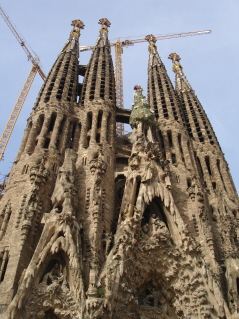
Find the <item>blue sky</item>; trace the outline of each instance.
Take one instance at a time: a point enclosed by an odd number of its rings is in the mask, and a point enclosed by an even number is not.
[[[237,190],[239,190],[239,171],[237,167],[239,158],[239,148],[237,139],[239,134],[238,81],[239,70],[238,57],[239,4],[238,0],[202,0],[198,1],[190,0],[150,0],[146,1],[134,0],[123,0],[119,1],[107,0],[102,1],[96,0],[27,0],[21,1],[1,0],[0,4],[7,13],[23,37],[40,58],[44,72],[48,73],[67,38],[71,29],[71,20],[80,19],[86,24],[80,39],[81,45],[94,45],[99,31],[98,19],[105,17],[111,21],[109,39],[120,37],[125,40],[128,36],[135,36],[142,37],[150,33],[159,34],[176,33],[212,29],[212,34],[208,35],[166,40],[157,42],[158,50],[172,80],[174,83],[174,75],[171,69],[173,64],[167,58],[170,53],[175,52],[181,56],[181,62],[186,76],[201,102],[210,120],[229,165]],[[0,119],[0,131],[2,131],[31,68],[31,64],[27,59],[26,55],[2,18],[0,16],[0,72],[1,76],[0,97],[1,114]],[[144,92],[146,96],[147,80],[147,66],[148,58],[147,43],[141,43],[124,49],[123,62],[125,108],[130,108],[133,100],[133,86],[138,84],[145,88]],[[42,83],[41,77],[37,75],[19,118],[6,151],[4,161],[0,162],[0,173],[4,175],[9,172],[21,141],[26,122],[33,106]],[[84,52],[80,56],[81,64],[87,64],[90,53]]]

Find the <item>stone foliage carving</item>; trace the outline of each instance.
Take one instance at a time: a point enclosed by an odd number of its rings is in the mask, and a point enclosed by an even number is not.
[[[58,318],[63,319],[69,319],[74,317],[78,315],[80,311],[79,306],[75,302],[69,289],[69,286],[65,277],[60,270],[60,265],[56,262],[52,267],[49,272],[45,274],[41,283],[33,290],[25,308],[24,315],[19,318],[45,318],[45,313],[51,309]]]
[[[34,305],[37,301],[39,318],[44,318],[44,310],[54,309],[54,313],[61,318],[72,318],[76,315],[81,316],[77,305],[73,306],[73,302],[71,298],[75,300],[83,297],[82,289],[81,268],[80,260],[81,246],[80,240],[78,236],[81,226],[76,220],[74,216],[74,201],[75,191],[74,180],[68,177],[74,175],[74,155],[72,150],[67,151],[65,160],[61,170],[59,170],[58,177],[52,199],[54,206],[51,212],[45,214],[42,221],[45,225],[39,242],[32,259],[28,267],[22,275],[18,290],[8,309],[6,316],[9,318],[19,318],[20,313],[19,310],[33,313]],[[71,286],[59,269],[57,264],[46,274],[40,284],[36,286],[36,279],[40,274],[42,268],[47,258],[52,255],[62,252],[68,257],[68,267],[72,280]]]

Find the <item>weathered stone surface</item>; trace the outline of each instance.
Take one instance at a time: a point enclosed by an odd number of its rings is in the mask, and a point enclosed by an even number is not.
[[[19,151],[0,202],[0,319],[104,319],[108,318],[131,319],[234,319],[239,317],[239,270],[238,249],[239,235],[238,198],[224,156],[204,110],[186,78],[179,63],[180,57],[174,53],[170,55],[176,75],[176,90],[172,85],[165,68],[157,52],[154,35],[149,35],[148,100],[144,97],[140,86],[136,85],[132,112],[120,112],[116,107],[114,75],[109,43],[107,35],[110,22],[105,18],[99,21],[101,27],[94,51],[87,67],[78,66],[78,40],[83,23],[74,19],[72,32],[55,63],[41,91],[29,120]],[[133,130],[128,136],[116,137],[116,119],[131,123]],[[85,77],[83,83],[79,85],[78,74]]]

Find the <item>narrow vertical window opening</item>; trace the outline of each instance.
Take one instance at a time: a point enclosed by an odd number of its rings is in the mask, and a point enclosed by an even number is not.
[[[48,132],[54,131],[53,130],[55,123],[56,117],[56,113],[53,113],[51,116],[50,125],[49,123]]]
[[[205,160],[209,175],[212,175],[212,173],[210,165],[210,160],[209,156],[205,156]]]
[[[87,161],[87,157],[83,157],[82,160],[82,165],[85,166],[86,166]]]
[[[27,174],[29,166],[28,165],[24,165],[22,172],[22,174]]]
[[[96,135],[96,142],[99,143],[100,143],[100,134],[98,132]]]
[[[87,131],[89,131],[92,127],[92,114],[90,111],[87,115]]]
[[[159,135],[161,143],[162,149],[165,149],[164,142],[164,140],[161,130],[159,130]]]
[[[236,278],[237,294],[238,296],[239,294],[239,278]]]
[[[103,111],[101,110],[99,110],[97,122],[97,128],[101,128],[102,119]]]
[[[141,181],[140,177],[137,177],[136,181],[137,185],[136,184],[135,198],[134,205],[136,205],[137,200],[139,193]]]
[[[107,131],[106,133],[107,141],[110,145],[111,141],[111,137],[110,139],[111,135],[111,114],[110,112],[107,120]]]
[[[172,160],[172,164],[175,164],[176,162],[176,154],[172,153],[171,156]]]
[[[173,146],[172,135],[172,132],[171,131],[167,131],[167,133],[169,145],[172,149]]]
[[[178,134],[178,143],[181,155],[183,163],[184,161],[185,163],[184,155],[182,147],[182,139],[181,134]]]
[[[50,138],[46,138],[43,148],[48,149],[50,142]]]
[[[187,178],[187,186],[190,187],[192,185],[191,178]]]
[[[87,115],[87,132],[86,143],[86,147],[89,147],[91,135],[90,137],[90,131],[92,127],[92,112],[89,112]]]
[[[203,171],[200,160],[198,156],[197,157],[195,152],[195,158],[198,171],[201,177],[203,178],[204,174],[203,175]]]
[[[217,166],[220,177],[224,188],[226,190],[225,184],[224,181],[221,170],[220,165],[220,161],[221,160],[217,159]]]

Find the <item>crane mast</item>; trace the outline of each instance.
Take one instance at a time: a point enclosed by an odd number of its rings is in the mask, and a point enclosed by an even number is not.
[[[115,44],[115,72],[116,92],[116,106],[120,108],[124,108],[123,89],[123,75],[122,70],[123,72],[122,63],[122,55],[123,51],[122,44],[119,37],[119,39]],[[122,136],[124,131],[124,124],[122,123],[117,123],[116,128],[116,132],[117,136]]]
[[[10,29],[23,49],[27,55],[28,59],[32,62],[33,65],[21,91],[20,94],[8,120],[6,125],[0,138],[0,161],[3,160],[4,153],[11,135],[21,110],[29,91],[37,72],[45,82],[46,77],[40,66],[40,60],[37,56],[35,57],[33,56],[23,40],[20,36],[0,5],[0,13]]]
[[[6,147],[11,135],[21,110],[31,86],[37,72],[37,67],[33,66],[22,89],[15,105],[13,109],[6,125],[3,131],[0,141],[0,160],[3,160],[3,157]]]

